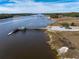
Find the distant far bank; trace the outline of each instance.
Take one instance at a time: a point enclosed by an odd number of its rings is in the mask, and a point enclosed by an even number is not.
[[[67,17],[79,17],[79,12],[68,12],[66,13],[41,13],[42,14],[49,16],[52,18],[56,18]],[[32,15],[39,14],[39,13],[21,13],[11,14],[5,13],[7,14],[0,14],[0,19],[10,18],[14,17],[23,16],[28,16]]]

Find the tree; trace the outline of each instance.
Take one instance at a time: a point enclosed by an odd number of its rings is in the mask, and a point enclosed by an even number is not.
[[[74,24],[72,21],[71,26],[75,26],[75,22]]]
[[[66,28],[70,28],[68,23],[62,23],[61,25]]]

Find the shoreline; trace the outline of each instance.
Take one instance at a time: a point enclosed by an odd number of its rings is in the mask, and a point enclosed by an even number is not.
[[[75,45],[76,41],[75,44],[73,40],[72,42],[70,39],[71,38],[65,37],[66,36],[61,33],[69,33],[67,32],[54,31],[49,31],[47,30],[46,32],[48,35],[50,39],[48,42],[49,45],[52,51],[54,48],[56,50],[64,46],[69,47],[69,51],[64,55],[64,59],[67,58],[69,58],[74,59],[72,58],[78,59],[79,57],[79,51],[78,53],[79,49],[78,51],[79,48]],[[72,33],[75,34],[75,32]],[[68,32],[71,33],[73,32]],[[63,57],[62,55],[61,57]],[[60,57],[59,59],[61,59]],[[78,32],[79,32],[79,31],[78,30]]]

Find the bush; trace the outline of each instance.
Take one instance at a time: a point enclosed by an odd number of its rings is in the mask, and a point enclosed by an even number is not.
[[[61,25],[66,28],[70,28],[68,23],[62,23]]]
[[[74,24],[72,21],[71,26],[75,26],[75,22]]]

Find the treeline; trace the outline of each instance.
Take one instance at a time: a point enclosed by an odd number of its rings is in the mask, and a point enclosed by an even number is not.
[[[66,13],[60,14],[64,16],[75,17],[79,17],[79,13],[73,12],[71,13]]]
[[[11,17],[20,16],[27,16],[32,15],[34,14],[29,14],[24,13],[20,14],[0,14],[0,19],[11,18]]]
[[[47,15],[53,18],[66,17],[64,16],[71,17],[79,17],[79,13],[73,12],[71,13],[45,13],[45,15]]]
[[[0,14],[0,19],[9,18],[14,16],[10,14]]]
[[[41,14],[47,15],[53,18],[66,17],[64,16],[71,17],[79,17],[79,13],[75,12],[71,12],[73,13],[43,13]],[[34,13],[21,13],[17,14],[0,14],[0,19],[10,18],[16,16],[25,16],[34,15]]]

